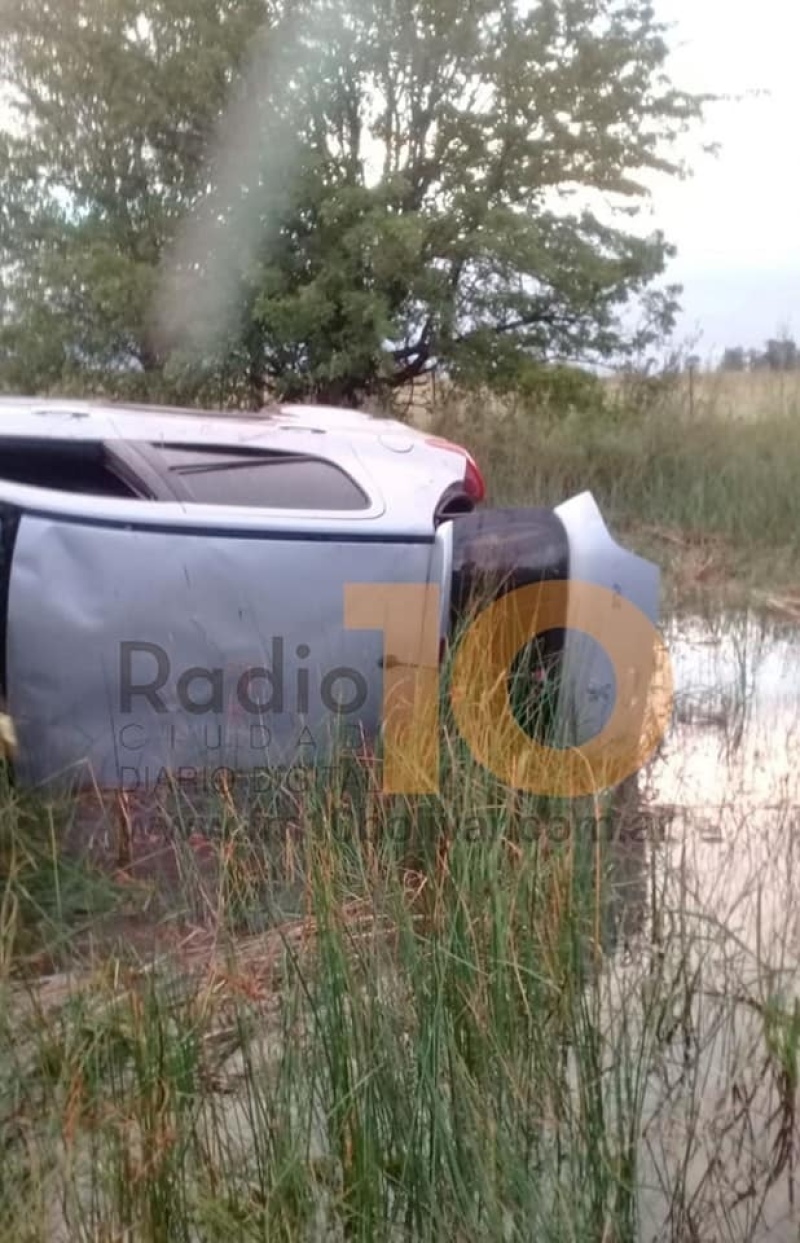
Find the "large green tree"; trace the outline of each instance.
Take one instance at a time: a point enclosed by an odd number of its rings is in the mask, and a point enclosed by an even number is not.
[[[347,402],[441,366],[466,379],[512,377],[520,359],[574,359],[610,355],[632,344],[619,316],[641,297],[654,333],[670,322],[671,296],[651,292],[670,252],[662,235],[643,237],[632,222],[648,170],[678,173],[670,142],[700,114],[702,101],[675,88],[669,80],[666,35],[644,0],[160,0],[4,0],[0,36],[11,105],[0,149],[2,286],[0,384],[18,389],[93,385],[160,396],[262,399],[264,392]]]
[[[164,387],[164,357],[152,332],[152,310],[161,256],[186,213],[207,187],[205,167],[210,143],[251,44],[266,18],[263,0],[159,0],[155,3],[113,0],[1,0],[0,47],[6,89],[5,128],[0,145],[0,237],[3,323],[0,338],[0,375],[4,386],[26,389],[89,384],[158,393]]]

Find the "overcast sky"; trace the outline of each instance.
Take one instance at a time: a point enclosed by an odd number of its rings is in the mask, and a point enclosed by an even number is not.
[[[735,0],[655,0],[657,16],[678,25],[672,39],[676,46],[671,75],[677,84],[696,91],[753,95],[740,102],[721,103],[710,108],[702,137],[722,144],[717,157],[699,155],[693,142],[684,151],[696,170],[690,182],[655,182],[651,218],[680,249],[668,276],[684,284],[684,312],[679,334],[687,339],[702,329],[697,351],[702,355],[729,344],[757,345],[784,325],[800,337],[800,9],[800,0],[761,0],[756,4]]]

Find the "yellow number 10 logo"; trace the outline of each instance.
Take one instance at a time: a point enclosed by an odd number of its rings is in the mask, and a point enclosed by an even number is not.
[[[609,788],[637,772],[655,751],[666,732],[672,712],[673,686],[671,664],[660,634],[638,608],[602,586],[574,581],[528,585],[508,593],[487,606],[466,629],[454,658],[450,696],[455,722],[475,758],[510,787],[547,796],[578,797]],[[398,794],[436,794],[439,789],[440,625],[440,588],[430,584],[348,584],[344,591],[346,628],[383,630],[383,666],[384,792]],[[614,709],[600,732],[581,745],[560,749],[536,742],[516,722],[509,699],[508,678],[515,656],[528,642],[556,627],[583,632],[595,640],[611,659],[616,683]]]

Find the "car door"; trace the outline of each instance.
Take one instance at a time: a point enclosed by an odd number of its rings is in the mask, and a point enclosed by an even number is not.
[[[245,771],[326,759],[337,742],[374,741],[381,724],[384,677],[383,633],[378,628],[348,629],[344,623],[347,584],[440,582],[446,534],[412,535],[380,521],[381,501],[343,468],[309,470],[309,455],[298,454],[291,488],[273,461],[274,506],[253,505],[253,470],[227,450],[219,455],[219,471],[208,456],[192,463],[180,447],[169,464],[182,466],[165,487],[162,464],[149,475],[135,446],[106,446],[105,462],[123,496],[4,479],[0,444],[0,499],[14,535],[3,545],[5,694],[21,742],[17,774],[22,782],[151,789],[170,775],[192,782],[218,770]]]

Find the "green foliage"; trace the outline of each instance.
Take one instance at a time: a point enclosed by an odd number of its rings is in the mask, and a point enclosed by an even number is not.
[[[644,239],[629,230],[645,170],[679,171],[667,156],[670,140],[699,115],[702,102],[668,83],[665,35],[645,0],[542,0],[526,6],[495,0],[244,0],[77,0],[73,5],[21,0],[1,12],[3,70],[16,111],[2,142],[0,387],[25,390],[79,385],[135,395],[260,402],[268,389],[285,396],[352,402],[441,366],[461,380],[489,380],[524,355],[535,361],[611,355],[629,342],[618,316],[632,298],[644,297],[670,251],[662,235]],[[576,189],[620,205],[618,226],[563,204]],[[672,291],[659,298],[651,332],[670,322]]]
[[[499,391],[513,392],[533,415],[554,412],[561,416],[570,412],[583,413],[596,416],[604,412],[608,403],[607,388],[599,376],[579,367],[566,364],[541,364],[524,355],[509,373]]]
[[[202,185],[205,152],[247,45],[265,15],[259,0],[220,5],[216,0],[169,0],[140,4],[122,0],[79,0],[73,5],[30,3],[1,7],[0,26],[3,70],[12,105],[12,124],[2,138],[0,161],[4,191],[0,227],[4,279],[0,344],[0,378],[3,388],[29,390],[82,384],[147,396],[163,387],[164,359],[153,339],[150,316],[160,257],[182,214]]]

